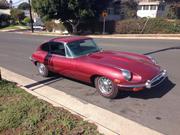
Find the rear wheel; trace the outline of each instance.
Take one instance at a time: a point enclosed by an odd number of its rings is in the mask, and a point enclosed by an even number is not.
[[[37,63],[38,72],[39,72],[41,76],[46,77],[50,76],[49,75],[49,71],[47,67],[47,66],[42,63]]]
[[[117,97],[118,93],[118,89],[117,85],[115,85],[113,81],[107,78],[102,76],[103,77],[97,77],[95,80],[95,84],[96,88],[101,95],[107,98],[113,99],[113,98]]]

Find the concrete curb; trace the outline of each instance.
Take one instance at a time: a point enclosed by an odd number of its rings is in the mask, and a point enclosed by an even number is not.
[[[114,34],[112,35],[83,35],[85,36],[93,38],[111,39],[145,39],[152,40],[150,39],[155,40],[153,39],[160,40],[180,40],[180,34]],[[11,33],[21,34],[32,35],[47,36],[66,36],[68,35],[63,35],[55,33],[35,33],[19,32],[13,32]],[[9,32],[7,31],[0,31],[1,32]]]
[[[162,134],[158,132],[148,128],[135,122],[118,115],[106,110],[76,98],[66,94],[66,93],[60,91],[45,85],[40,85],[33,87],[29,89],[25,88],[25,86],[36,83],[36,81],[32,80],[21,75],[15,73],[4,68],[0,67],[2,73],[2,77],[7,80],[12,81],[17,83],[28,92],[35,96],[48,102],[56,106],[60,106],[68,110],[73,113],[82,117],[86,120],[94,123],[97,125],[100,132],[107,135],[120,135],[118,134],[125,135],[130,135],[128,134],[135,135],[162,135]]]

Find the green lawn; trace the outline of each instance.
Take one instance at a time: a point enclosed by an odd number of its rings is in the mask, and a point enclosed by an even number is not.
[[[5,134],[16,135],[20,134],[25,135],[52,135],[50,134],[57,135],[97,135],[101,134],[97,131],[97,127],[93,124],[87,122],[78,116],[72,114],[66,110],[62,108],[53,107],[52,105],[46,102],[35,97],[21,89],[16,86],[16,84],[9,82],[0,80],[0,134],[4,135]]]
[[[0,29],[1,30],[18,30],[25,29],[29,29],[29,27],[28,26],[18,25],[10,25],[10,26]]]

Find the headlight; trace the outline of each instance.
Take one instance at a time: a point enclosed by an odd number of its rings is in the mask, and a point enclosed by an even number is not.
[[[130,71],[123,69],[121,69],[123,77],[128,81],[131,81],[132,77],[132,75]]]
[[[157,62],[153,57],[149,56],[148,57],[155,65],[159,64]]]

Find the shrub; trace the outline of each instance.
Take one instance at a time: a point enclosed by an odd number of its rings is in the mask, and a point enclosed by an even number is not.
[[[176,33],[180,33],[180,21],[178,20],[170,20],[159,18],[150,19],[147,21],[148,20],[144,18],[142,19],[132,19],[120,21],[116,22],[115,28],[115,32],[121,34],[140,34],[146,22],[148,22],[147,23],[142,33],[145,34],[155,34]]]
[[[115,31],[116,33],[125,34],[132,34],[141,33],[141,31],[143,28],[143,24],[144,24],[146,20],[144,19],[127,19],[129,20],[117,21],[115,27]]]
[[[48,21],[46,22],[45,23],[45,27],[48,32],[52,32],[56,24],[54,24],[56,23],[52,21]]]
[[[55,30],[65,31],[66,29],[62,22],[58,23],[60,24],[56,24],[54,28],[55,28]]]
[[[63,31],[67,30],[66,29],[62,22],[58,23],[58,24],[53,21],[49,21],[45,22],[45,27],[47,30],[47,31],[51,32],[55,30]]]
[[[31,20],[29,17],[25,17],[27,18],[24,18],[23,23],[27,25],[28,24],[32,21]]]

